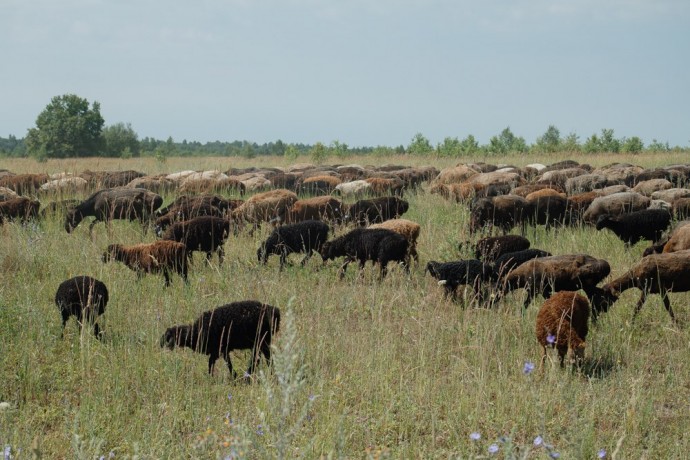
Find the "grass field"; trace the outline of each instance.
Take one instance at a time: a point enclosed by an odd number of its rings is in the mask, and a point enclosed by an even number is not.
[[[161,276],[148,275],[137,283],[135,274],[119,263],[103,264],[99,257],[108,243],[153,241],[153,233],[143,234],[136,223],[115,222],[110,232],[100,223],[90,240],[86,222],[67,235],[61,217],[23,226],[12,223],[0,227],[0,403],[0,445],[11,458],[311,458],[552,458],[595,458],[605,450],[606,458],[688,458],[690,454],[690,320],[689,294],[670,294],[681,326],[672,323],[658,296],[651,296],[635,322],[630,321],[640,291],[630,290],[590,330],[582,373],[560,369],[553,354],[542,372],[538,370],[541,352],[534,333],[536,312],[543,300],[539,298],[522,314],[523,292],[511,293],[498,309],[473,308],[443,299],[441,287],[422,270],[428,260],[453,260],[470,256],[458,252],[457,243],[467,239],[467,208],[422,191],[405,197],[411,204],[406,217],[423,226],[419,243],[420,263],[409,275],[395,267],[381,284],[370,264],[362,281],[352,266],[343,282],[337,279],[337,262],[324,266],[314,257],[304,269],[297,264],[279,273],[276,256],[264,267],[256,262],[256,249],[269,230],[233,237],[227,242],[225,263],[207,265],[200,254],[195,254],[188,287],[177,276],[166,290]],[[205,309],[241,299],[256,299],[282,308],[281,333],[276,337],[273,370],[263,366],[251,385],[233,381],[222,362],[209,377],[206,357],[187,350],[161,350],[158,340],[168,326],[192,322]],[[41,172],[134,169],[150,173],[242,166],[288,165],[284,159],[170,158],[164,164],[150,158],[125,160],[94,159],[65,161],[1,160],[0,167],[17,172]],[[612,233],[587,227],[547,232],[542,228],[527,230],[533,246],[558,254],[582,252],[610,261],[613,276],[619,276],[641,257],[644,242],[627,251]],[[111,300],[100,322],[105,336],[98,342],[86,328],[82,335],[72,319],[60,340],[61,319],[52,299],[61,280],[85,273],[106,282]],[[433,164],[440,168],[458,160],[395,158],[348,158],[345,163]],[[687,162],[687,158],[666,154],[614,158],[648,167]],[[522,165],[535,162],[533,157],[489,158],[489,162]],[[249,352],[233,353],[233,365],[241,370],[249,360]],[[572,157],[599,166],[611,162],[611,157]],[[536,363],[534,372],[524,373],[526,363]],[[547,164],[563,158],[540,158]]]

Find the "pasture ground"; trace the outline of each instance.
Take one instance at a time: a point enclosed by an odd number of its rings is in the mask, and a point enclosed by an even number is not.
[[[110,232],[100,223],[90,240],[86,221],[68,236],[60,218],[27,225],[7,224],[0,228],[0,401],[10,405],[0,411],[0,446],[14,458],[109,458],[233,458],[486,458],[493,443],[502,458],[545,458],[558,452],[562,458],[594,458],[604,448],[608,458],[687,458],[690,452],[690,294],[670,294],[681,326],[673,326],[658,296],[651,296],[635,323],[630,320],[640,291],[631,290],[591,328],[582,373],[561,370],[552,354],[543,372],[538,371],[541,352],[533,329],[541,297],[521,313],[522,293],[513,293],[494,311],[444,300],[441,287],[422,270],[428,260],[452,260],[470,256],[458,252],[457,243],[468,239],[466,207],[424,192],[406,196],[411,210],[404,217],[421,223],[420,261],[409,277],[396,267],[380,285],[370,264],[362,281],[353,265],[344,281],[337,281],[337,262],[323,266],[316,256],[302,269],[293,255],[294,265],[279,273],[275,255],[265,267],[256,261],[256,249],[269,230],[232,237],[226,245],[226,263],[207,265],[200,254],[195,254],[188,287],[174,274],[172,286],[165,290],[162,277],[149,275],[137,282],[134,273],[119,263],[102,264],[99,257],[108,243],[153,241],[153,232],[143,235],[137,223],[115,222]],[[283,309],[282,332],[276,337],[273,372],[263,366],[251,385],[233,381],[220,360],[214,376],[207,375],[207,357],[185,350],[163,351],[158,340],[168,326],[191,322],[205,309],[240,299],[257,299]],[[301,161],[257,157],[251,160],[231,158],[171,158],[162,164],[153,159],[56,161],[0,160],[0,166],[16,172],[41,172],[134,169],[152,174],[190,169],[227,169],[231,166],[287,165]],[[81,335],[72,318],[60,340],[60,316],[52,300],[61,280],[87,273],[107,283],[111,300],[101,321],[104,341],[96,341],[87,328]],[[641,257],[644,242],[627,251],[612,233],[587,227],[545,232],[542,228],[527,230],[533,246],[558,254],[584,252],[610,261],[613,276],[619,276]],[[688,161],[672,154],[571,158],[598,166],[616,160],[651,167]],[[344,159],[343,163],[433,164],[440,168],[460,160],[399,157]],[[487,162],[523,165],[536,161],[534,157],[487,158]],[[249,352],[234,353],[232,362],[240,371],[248,364]],[[535,363],[535,371],[525,374],[525,363]],[[547,164],[564,158],[539,158]]]

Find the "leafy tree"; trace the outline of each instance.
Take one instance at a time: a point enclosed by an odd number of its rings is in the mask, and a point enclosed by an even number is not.
[[[292,144],[290,144],[285,148],[284,155],[285,158],[292,161],[296,159],[299,155],[300,153],[296,146]]]
[[[516,152],[521,153],[526,152],[528,148],[524,138],[515,136],[508,126],[501,132],[499,136],[494,136],[490,139],[490,143],[487,148],[489,153],[494,154],[505,154],[511,152]]]
[[[562,140],[560,150],[566,152],[580,152],[581,148],[579,141],[579,136],[574,132],[569,134]]]
[[[127,150],[129,157],[135,156],[139,156],[141,148],[137,133],[132,129],[131,124],[117,123],[116,124],[108,126],[103,129],[103,137],[105,145],[105,153],[109,156],[123,156],[123,152]]]
[[[457,157],[462,153],[461,148],[461,142],[456,138],[446,137],[443,142],[437,146],[437,151],[439,156],[450,157]]]
[[[636,136],[631,137],[631,138],[623,140],[621,148],[623,152],[630,153],[640,153],[644,148],[644,144],[640,138]]]
[[[592,134],[585,142],[582,147],[582,150],[586,153],[599,153],[603,151],[603,146],[600,139],[596,134]]]
[[[656,139],[653,139],[651,143],[648,145],[647,149],[648,151],[657,152],[667,152],[671,150],[670,146],[669,146],[668,142],[664,143],[661,142]]]
[[[476,153],[480,150],[480,147],[474,136],[470,134],[466,138],[461,141],[460,145],[461,153],[466,156],[472,155]]]
[[[416,133],[411,142],[407,148],[407,153],[415,155],[427,155],[433,153],[434,149],[429,140],[421,133]]]
[[[328,150],[321,142],[317,142],[312,148],[309,153],[310,156],[313,162],[317,164],[320,164],[324,162],[328,155]]]
[[[536,140],[536,150],[543,153],[551,153],[555,152],[559,150],[561,146],[560,132],[554,125],[550,125],[545,133]]]
[[[602,148],[604,152],[608,152],[619,153],[621,146],[621,142],[614,137],[614,129],[602,129],[601,139],[600,140]]]
[[[349,152],[348,151],[349,147],[346,143],[342,143],[337,140],[333,140],[329,147],[330,151],[335,154],[335,156],[339,158],[343,158],[347,156]]]
[[[102,131],[104,120],[100,113],[100,103],[94,102],[89,109],[89,101],[72,94],[67,94],[60,96],[55,96],[37,118],[36,127],[28,130],[26,141],[29,152],[33,155],[43,155],[56,158],[81,157],[94,155],[102,151],[103,144]]]

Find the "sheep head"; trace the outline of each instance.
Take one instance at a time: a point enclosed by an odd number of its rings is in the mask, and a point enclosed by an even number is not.
[[[66,214],[66,218],[64,227],[67,233],[71,233],[78,225],[83,219],[83,215],[75,209],[70,209]]]
[[[596,229],[599,230],[604,229],[602,228],[607,228],[614,219],[609,215],[601,215],[597,220],[596,225]]]
[[[192,346],[192,326],[188,325],[182,326],[175,326],[168,328],[161,338],[160,341],[160,346],[171,350],[177,347]]]

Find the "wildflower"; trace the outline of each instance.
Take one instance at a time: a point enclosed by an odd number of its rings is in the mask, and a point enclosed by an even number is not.
[[[498,452],[499,451],[499,447],[495,442],[488,447],[488,451],[490,454],[494,454]]]
[[[4,448],[4,460],[11,460],[11,448],[9,445]]]
[[[550,458],[555,459],[561,458],[559,453],[555,451],[550,451],[549,454]]]
[[[551,345],[552,345],[555,343],[556,339],[555,335],[552,334],[548,334],[546,338],[547,343]]]
[[[474,441],[477,441],[481,439],[481,434],[478,432],[472,432],[470,435],[470,439]]]
[[[246,371],[245,371],[243,376],[245,380],[246,379],[248,379],[252,376]]]
[[[228,400],[231,400],[232,398],[232,394],[230,393],[229,392],[227,396]]]
[[[260,423],[257,427],[257,431],[256,432],[259,436],[263,436],[264,434],[264,432],[261,424]]]
[[[533,442],[533,443],[535,447],[539,447],[541,446],[543,442],[543,438],[539,435],[537,436],[536,436]]]
[[[310,394],[308,398],[310,402],[312,402],[316,399],[316,395],[312,394]]]
[[[600,459],[606,458],[607,452],[606,450],[602,448],[598,451],[597,456]]]
[[[534,370],[535,364],[530,361],[526,361],[523,368],[523,373],[527,375],[528,375]]]

